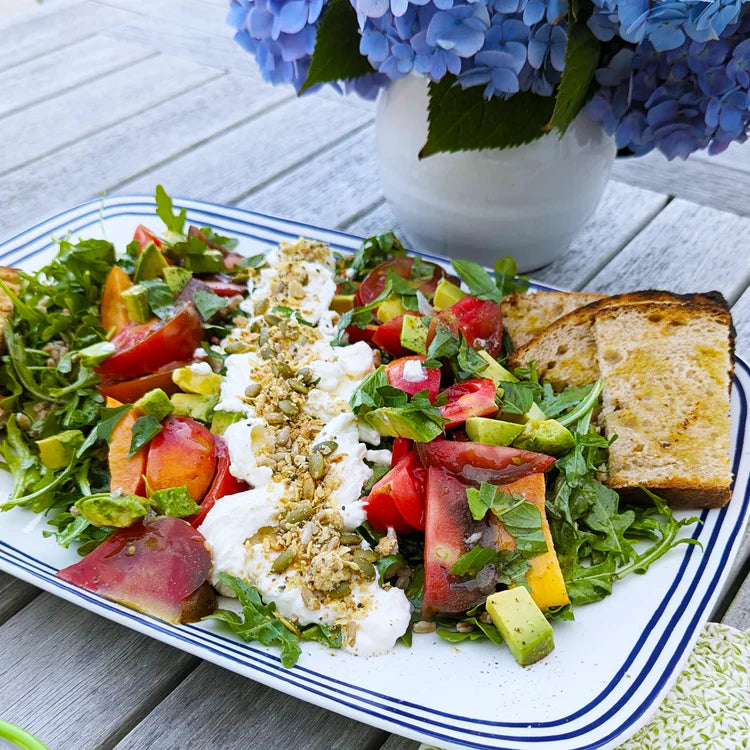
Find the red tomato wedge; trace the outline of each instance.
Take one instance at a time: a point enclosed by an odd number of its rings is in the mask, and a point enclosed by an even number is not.
[[[212,483],[201,503],[200,510],[195,514],[187,519],[195,528],[199,527],[217,500],[227,495],[235,494],[249,489],[248,485],[243,481],[236,478],[230,473],[230,458],[226,443],[222,437],[214,435],[215,451],[217,462],[215,475]]]
[[[355,343],[359,341],[364,341],[369,344],[372,342],[373,338],[379,327],[378,325],[372,324],[361,328],[354,326],[350,326],[346,328],[346,333],[348,337],[349,343]]]
[[[58,577],[115,601],[173,623],[181,622],[183,613],[183,602],[191,597],[205,582],[211,567],[211,559],[205,545],[205,538],[183,519],[168,517],[158,517],[151,521],[146,520],[116,531],[83,559],[57,573]]]
[[[424,530],[424,472],[414,452],[410,452],[403,458],[383,477],[375,484],[365,501],[365,508],[369,521],[374,528],[380,531],[386,531],[388,527],[393,527],[397,533],[409,533],[415,529]]]
[[[203,279],[204,284],[215,294],[222,297],[231,297],[237,295],[241,295],[247,293],[247,285],[233,282],[228,279],[223,279],[220,277]]]
[[[422,369],[424,376],[420,381],[409,380],[404,377],[404,368],[408,362],[417,362],[420,367],[425,360],[425,356],[418,355],[399,358],[385,366],[385,373],[391,386],[399,389],[411,396],[427,389],[430,402],[435,400],[439,392],[441,375],[439,369]]]
[[[497,484],[509,483],[533,473],[542,473],[554,463],[555,458],[544,454],[508,447],[493,446],[472,442],[464,442],[436,439],[429,443],[417,444],[416,449],[420,459],[425,467],[438,467],[469,483],[487,482]]]
[[[413,449],[413,441],[407,438],[399,437],[395,437],[392,448],[392,453],[391,466],[393,467]]]
[[[502,313],[500,305],[491,301],[481,300],[471,296],[466,296],[453,305],[437,313],[437,320],[455,332],[461,331],[466,339],[468,344],[477,349],[485,349],[493,358],[500,351],[502,343]]]
[[[111,342],[115,347],[115,352],[95,369],[104,382],[126,380],[153,373],[172,363],[192,360],[195,349],[199,347],[203,336],[203,329],[200,317],[194,305],[189,302],[178,303],[174,316],[166,321],[155,319],[147,323],[130,325],[112,338]]]
[[[407,356],[412,353],[401,345],[401,334],[403,319],[404,315],[400,315],[377,327],[372,338],[371,343],[389,354],[398,357]],[[417,314],[415,313],[406,313],[409,314]]]
[[[149,244],[153,242],[158,247],[162,247],[162,243],[159,239],[153,232],[143,225],[139,224],[135,231],[133,239],[141,244],[141,250]]]
[[[458,577],[450,573],[450,568],[469,549],[465,540],[478,531],[485,533],[489,528],[488,523],[474,521],[469,510],[466,495],[466,485],[453,476],[431,465],[427,470],[424,563],[425,574],[422,617],[430,617],[436,613],[456,613],[463,612],[482,601],[486,596],[473,581],[464,582]]]
[[[171,367],[149,375],[145,375],[136,379],[111,383],[103,383],[96,387],[102,395],[116,399],[122,403],[133,403],[150,391],[156,388],[160,388],[168,395],[176,393],[180,388],[173,383],[172,376],[174,370],[191,362],[192,358],[187,361],[179,363],[173,363]]]
[[[414,262],[414,257],[398,257],[386,261],[377,266],[368,273],[363,280],[357,293],[358,305],[368,305],[384,291],[389,270],[406,280],[410,279]],[[434,268],[432,278],[415,280],[410,283],[428,297],[434,292],[440,280],[447,275],[441,267],[425,261],[426,264]]]
[[[446,404],[440,407],[441,415],[450,421],[444,427],[449,429],[465,422],[468,418],[486,416],[498,412],[498,407],[495,401],[496,387],[492,380],[484,378],[477,378],[454,384],[443,391],[448,400]]]
[[[217,463],[214,437],[202,424],[188,417],[170,416],[162,421],[162,430],[150,441],[145,473],[147,483],[153,491],[174,487],[185,486],[195,502],[201,501],[214,481]]]

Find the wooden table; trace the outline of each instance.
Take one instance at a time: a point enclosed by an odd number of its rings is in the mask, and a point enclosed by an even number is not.
[[[395,224],[378,188],[374,151],[373,106],[329,91],[298,100],[291,89],[264,85],[250,57],[235,44],[225,23],[226,0],[49,0],[43,7],[0,19],[0,241],[64,208],[109,192],[149,192],[161,181],[170,193],[231,204],[361,234],[389,229]],[[56,750],[210,748],[374,748],[405,750],[417,744],[300,702],[111,623],[0,573],[0,717],[27,727]],[[736,146],[720,157],[697,156],[685,163],[669,163],[657,156],[617,163],[600,207],[564,256],[534,276],[564,287],[604,292],[659,287],[680,292],[719,289],[731,304],[738,332],[738,354],[750,360],[750,148]],[[713,618],[740,628],[750,628],[749,536]]]

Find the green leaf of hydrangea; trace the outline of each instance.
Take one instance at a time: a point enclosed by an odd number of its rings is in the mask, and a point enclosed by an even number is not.
[[[482,86],[464,89],[454,85],[456,77],[446,76],[439,83],[429,83],[429,123],[427,140],[418,157],[423,158],[439,152],[451,152],[495,148],[500,149],[523,145],[544,135],[555,105],[553,97],[543,97],[530,92],[520,92],[505,100],[494,97],[489,100],[484,98]]]
[[[315,45],[306,78],[299,92],[301,94],[316,84],[352,79],[374,72],[366,58],[360,54],[359,47],[360,38],[355,10],[348,0],[330,0],[323,13],[316,37]]]
[[[589,97],[591,86],[600,56],[600,44],[584,20],[570,25],[566,50],[564,68],[556,96],[554,110],[548,127],[557,129],[562,137]]]

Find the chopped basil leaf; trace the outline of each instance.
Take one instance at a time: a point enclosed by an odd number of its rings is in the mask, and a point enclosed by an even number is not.
[[[355,279],[362,279],[368,272],[381,263],[392,258],[406,255],[403,246],[392,231],[384,234],[370,237],[365,239],[360,247],[353,256],[350,267],[355,273]]]
[[[522,293],[528,291],[529,283],[526,277],[518,276],[518,270],[517,265],[513,257],[509,256],[505,256],[496,262],[494,268],[495,282],[501,298],[515,292]]]
[[[106,407],[101,410],[101,420],[96,428],[97,438],[109,442],[113,431],[115,427],[121,420],[132,408],[132,404],[125,404],[115,407]]]
[[[152,415],[146,415],[137,418],[132,428],[132,437],[128,457],[132,457],[137,451],[162,431],[162,427],[159,421],[155,419]]]
[[[462,576],[468,575],[474,577],[486,565],[495,561],[497,557],[497,550],[477,545],[460,557],[450,568],[450,572],[455,575]]]
[[[472,261],[466,260],[453,259],[451,262],[454,269],[458,275],[467,286],[471,295],[483,300],[487,300],[500,303],[502,296],[489,272],[481,265]]]
[[[167,320],[174,316],[175,308],[174,306],[175,300],[171,290],[167,284],[161,279],[152,279],[139,281],[139,284],[147,289],[149,306],[154,314],[162,320]]]
[[[241,260],[239,264],[242,268],[256,268],[261,266],[265,264],[266,260],[266,253],[262,253],[251,256],[246,257]]]
[[[201,317],[204,321],[208,321],[227,306],[227,300],[211,291],[207,289],[198,289],[193,296],[193,301]]]

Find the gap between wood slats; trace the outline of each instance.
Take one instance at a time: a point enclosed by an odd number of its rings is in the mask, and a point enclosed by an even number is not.
[[[40,594],[40,590],[35,587],[0,571],[0,626]]]
[[[214,70],[185,60],[171,59],[166,64],[163,56],[157,55],[100,78],[88,85],[76,87],[63,95],[52,97],[19,113],[0,119],[0,142],[13,143],[12,157],[8,153],[0,171],[0,176],[83,139],[124,118],[137,115],[156,105],[174,98],[221,74]],[[160,81],[157,87],[150,84],[155,80]]]

